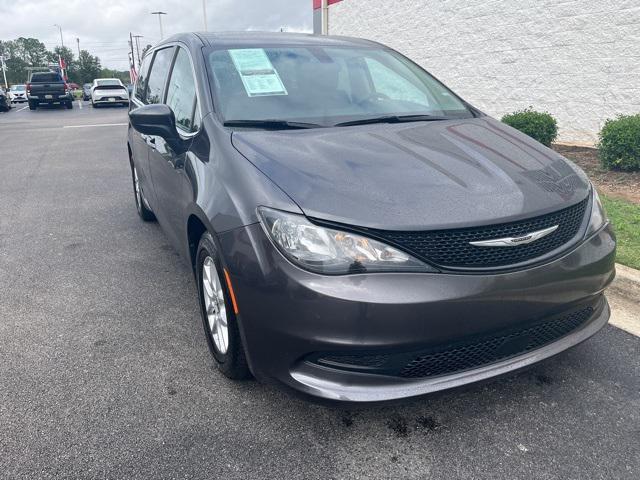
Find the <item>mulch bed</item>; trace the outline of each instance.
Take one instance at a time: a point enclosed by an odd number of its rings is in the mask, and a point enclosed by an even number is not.
[[[610,171],[605,169],[600,165],[597,149],[592,148],[558,145],[553,145],[553,149],[557,152],[575,163],[584,170],[600,192],[612,197],[624,199],[636,203],[640,204],[640,172],[630,172]]]

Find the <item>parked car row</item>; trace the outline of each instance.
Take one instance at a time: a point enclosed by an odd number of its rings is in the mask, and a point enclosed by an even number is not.
[[[0,87],[0,111],[8,111],[13,103],[28,103],[30,110],[35,110],[41,105],[49,105],[58,104],[69,109],[73,109],[74,91],[80,88],[76,83],[67,83],[59,73],[52,71],[45,72],[34,72],[31,76],[30,81],[25,84],[12,85],[7,93]],[[93,107],[105,104],[129,105],[130,91],[130,86],[125,86],[118,78],[99,78],[90,83],[85,83],[82,87],[82,99],[90,102]]]

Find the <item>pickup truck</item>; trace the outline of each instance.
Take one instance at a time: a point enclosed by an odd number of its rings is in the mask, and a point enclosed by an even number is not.
[[[73,108],[73,95],[71,90],[61,76],[61,75],[55,72],[35,72],[31,75],[31,79],[27,86],[27,90],[28,102],[30,110],[35,110],[40,104],[51,104],[58,103],[65,106],[68,110]]]

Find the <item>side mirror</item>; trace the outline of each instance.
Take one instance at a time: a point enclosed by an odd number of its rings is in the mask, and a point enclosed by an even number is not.
[[[175,117],[174,113],[171,108],[164,104],[150,104],[134,109],[129,112],[130,122],[134,129],[142,134],[158,136],[164,139],[171,148],[177,153],[184,153],[183,141],[180,137],[176,128]]]

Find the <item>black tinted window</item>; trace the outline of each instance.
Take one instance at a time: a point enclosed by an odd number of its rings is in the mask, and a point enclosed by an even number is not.
[[[41,73],[33,73],[31,77],[31,82],[60,82],[63,80],[59,74],[52,72],[43,72]]]
[[[163,93],[166,80],[169,70],[171,62],[173,56],[174,48],[170,47],[156,51],[148,78],[147,84],[146,103],[151,104],[161,103],[163,98]]]
[[[177,126],[188,132],[193,132],[197,130],[193,123],[193,115],[196,97],[196,88],[190,59],[187,53],[184,49],[180,48],[178,51],[168,86],[166,103],[174,111]]]
[[[147,55],[144,59],[140,68],[138,78],[135,85],[135,96],[139,101],[144,101],[145,97],[145,90],[149,66],[151,61],[152,55]]]

